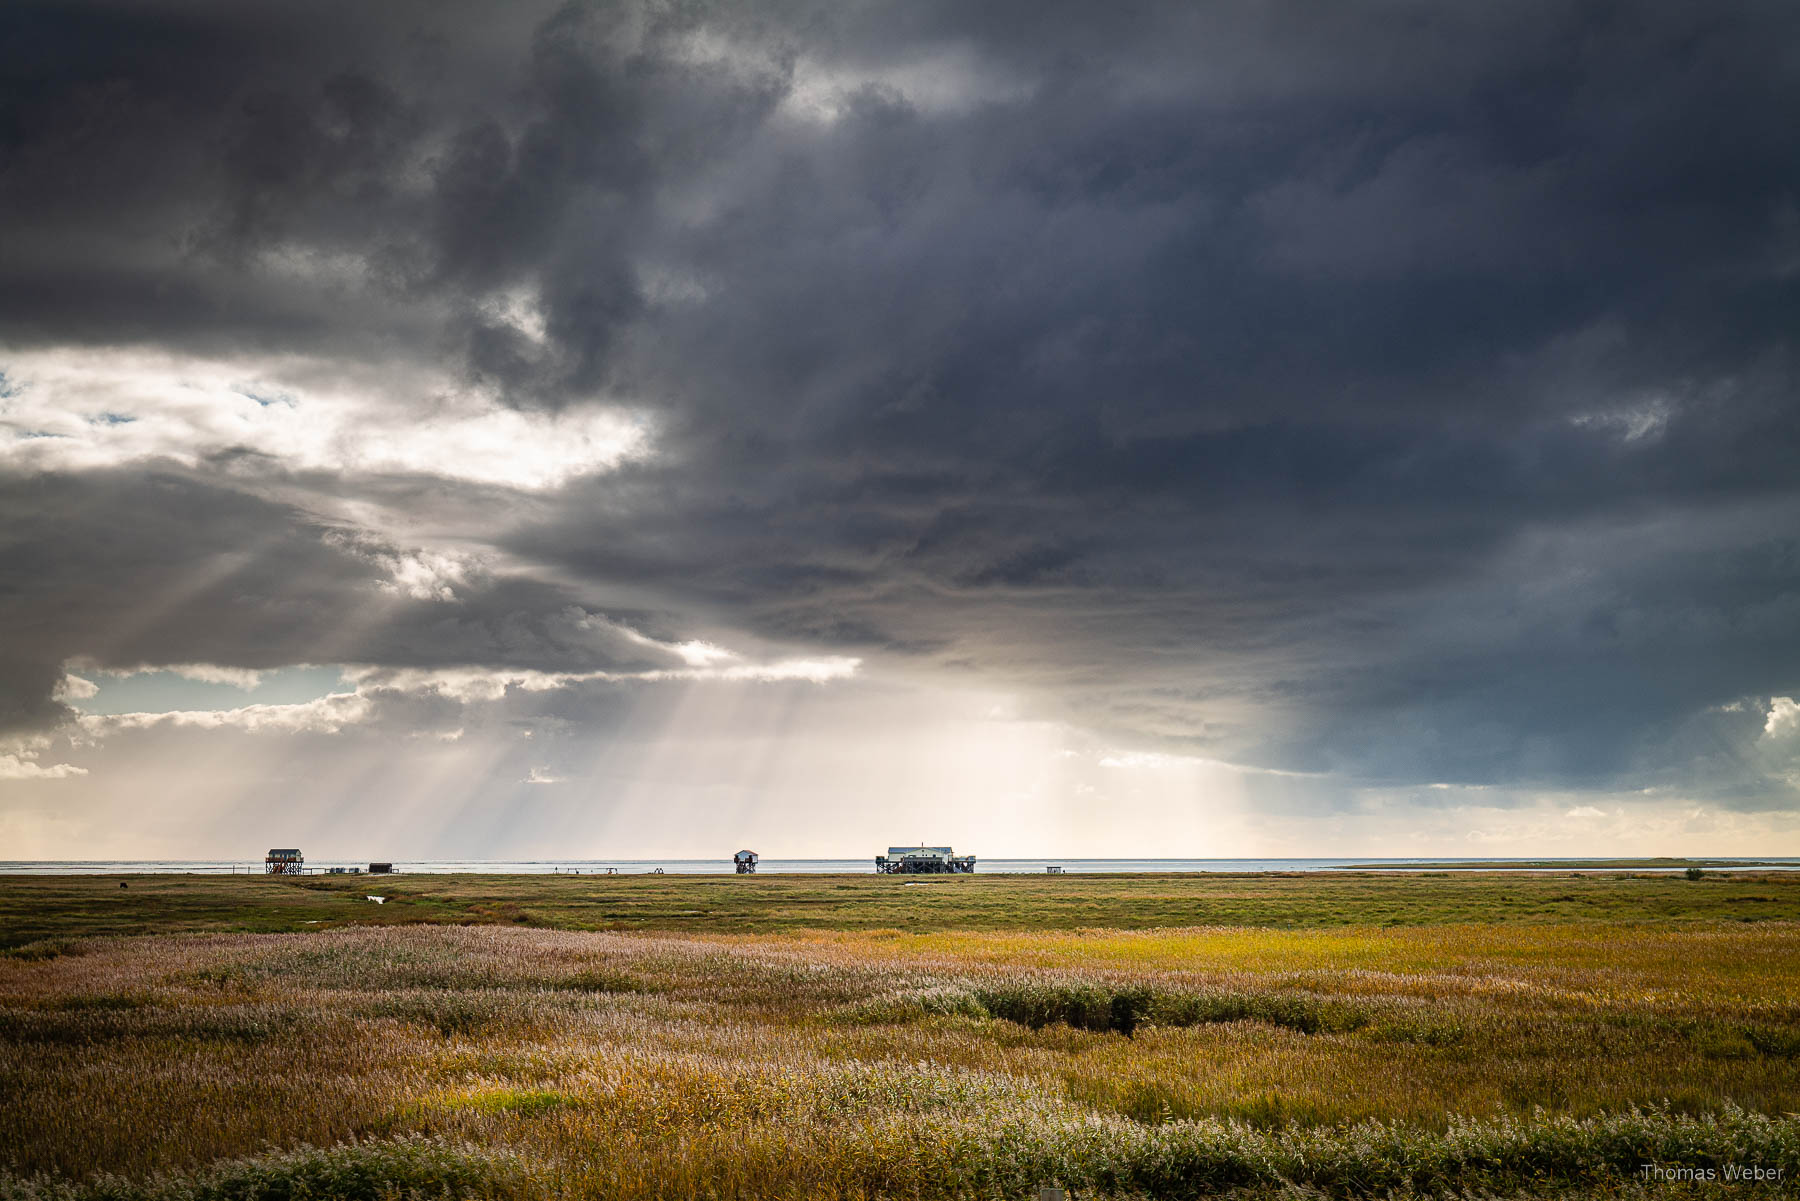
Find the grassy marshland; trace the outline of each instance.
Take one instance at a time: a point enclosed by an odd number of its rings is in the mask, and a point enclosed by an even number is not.
[[[915,877],[884,876],[422,875],[331,877],[159,875],[130,877],[130,889],[120,890],[117,876],[0,877],[0,948],[59,936],[204,930],[305,931],[346,924],[511,924],[578,930],[740,933],[897,929],[904,930],[1134,929],[1218,925],[1293,928],[1443,924],[1800,920],[1800,874],[1709,871],[1699,883],[1674,875],[1568,871],[1552,873],[1314,873]],[[372,892],[388,898],[382,907],[363,899]]]
[[[1351,877],[888,881],[411,877],[382,888],[415,901],[347,911],[349,892],[253,880],[0,881],[10,951],[0,957],[0,1183],[0,1198],[502,1196],[652,1197],[1033,1196],[1039,1183],[1069,1184],[1079,1196],[1186,1197],[1233,1189],[1280,1195],[1680,1196],[1685,1186],[1638,1182],[1638,1165],[1782,1169],[1781,1184],[1731,1186],[1776,1196],[1800,1175],[1800,927],[1792,919],[1798,880]],[[166,898],[111,920],[132,931],[153,914],[177,932],[145,937],[75,937],[108,928],[111,897],[148,898]],[[617,922],[625,900],[642,902],[634,930],[547,929]],[[1233,923],[1155,919],[1180,910],[1238,912]],[[706,933],[691,911],[719,912],[718,927],[766,932]],[[307,932],[221,933],[232,924]]]

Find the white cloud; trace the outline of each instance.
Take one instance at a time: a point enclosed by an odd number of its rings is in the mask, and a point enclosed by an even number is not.
[[[575,680],[575,676],[529,670],[492,669],[479,667],[416,669],[363,666],[347,666],[342,674],[361,694],[381,690],[409,693],[434,693],[442,697],[464,703],[497,701],[511,691],[542,692],[564,687]]]
[[[378,430],[362,440],[357,454],[344,458],[345,469],[366,472],[416,472],[528,489],[555,487],[574,477],[611,466],[642,450],[642,432],[628,419],[614,412],[569,411],[559,415],[530,414],[510,409],[492,407],[413,427]]]
[[[638,677],[648,680],[721,680],[763,682],[802,681],[821,684],[854,676],[862,663],[859,657],[828,656],[817,658],[797,658],[759,664],[742,664],[725,667],[702,667],[683,670],[648,672]]]
[[[859,95],[871,90],[899,98],[919,112],[932,117],[960,115],[989,104],[1013,102],[1025,98],[1032,90],[1030,82],[1009,72],[1002,64],[985,60],[966,47],[953,47],[902,62],[852,65],[803,58],[794,65],[791,87],[782,105],[783,111],[800,120],[829,124],[841,119]]]
[[[353,665],[343,668],[344,677],[362,690],[385,689],[417,693],[431,692],[450,699],[466,702],[500,700],[508,691],[547,692],[589,683],[650,683],[680,681],[787,682],[825,683],[854,677],[862,663],[859,658],[833,656],[817,658],[794,658],[767,662],[623,672],[598,671],[557,673],[523,669],[467,667],[427,669],[401,669]]]
[[[491,320],[505,324],[534,343],[541,345],[547,341],[547,328],[545,318],[536,296],[528,289],[518,288],[489,298],[481,307],[483,314]]]
[[[256,670],[201,663],[171,665],[161,668],[140,667],[138,671],[163,670],[196,682],[227,685],[246,691],[254,689],[261,683],[262,673]]]
[[[1800,705],[1793,697],[1775,696],[1770,699],[1763,732],[1758,741],[1758,750],[1762,754],[1771,773],[1783,779],[1792,787],[1800,788]]]
[[[4,364],[11,390],[0,398],[0,465],[27,470],[84,470],[164,457],[193,467],[209,455],[252,453],[288,469],[356,475],[414,473],[528,490],[551,488],[648,453],[648,427],[643,417],[618,406],[573,406],[558,413],[530,413],[512,409],[445,379],[419,382],[414,402],[375,390],[376,384],[293,387],[283,377],[308,378],[316,366],[299,359],[252,366],[136,350],[85,349],[78,354],[55,349],[10,355]]]
[[[1657,396],[1621,404],[1610,408],[1580,413],[1570,418],[1570,423],[1579,427],[1601,429],[1612,432],[1624,442],[1630,443],[1661,436],[1677,409],[1670,398]]]
[[[26,780],[59,779],[87,775],[86,769],[66,763],[41,766],[32,756],[25,754],[0,754],[0,780]]]
[[[689,665],[695,667],[705,667],[717,662],[735,659],[741,657],[734,652],[703,641],[692,640],[673,646],[673,651]]]
[[[565,782],[564,778],[552,774],[546,769],[533,766],[522,782],[529,784],[556,784]]]
[[[97,738],[120,730],[138,730],[170,726],[209,729],[233,728],[253,733],[269,732],[337,734],[343,727],[365,721],[373,711],[373,700],[360,693],[334,693],[305,702],[281,705],[253,705],[224,710],[193,710],[84,716],[78,720],[83,732]]]
[[[1800,735],[1800,704],[1790,697],[1777,696],[1770,699],[1769,709],[1764,726],[1764,736],[1770,738],[1784,738]]]
[[[99,692],[99,686],[88,679],[70,673],[66,673],[53,692],[54,700],[65,703],[93,698]]]
[[[72,662],[83,669],[114,680],[155,673],[165,673],[195,682],[230,686],[245,691],[254,690],[262,681],[264,673],[260,670],[207,663],[148,664],[119,668],[96,668],[90,660],[77,659]],[[59,700],[83,700],[93,698],[101,689],[97,683],[72,673],[66,673],[55,694]]]
[[[604,631],[623,638],[631,643],[653,649],[679,659],[691,667],[706,667],[712,664],[742,658],[738,653],[702,640],[690,640],[679,643],[670,643],[653,638],[631,627],[596,613],[589,613],[584,610],[573,609],[569,612],[580,629]]]
[[[384,570],[390,578],[381,585],[382,591],[416,600],[450,602],[456,599],[456,588],[467,583],[470,576],[480,570],[480,563],[472,556],[456,552],[419,549],[396,549],[370,536],[346,531],[329,531],[322,538],[327,544],[352,554]]]
[[[1105,756],[1099,760],[1099,767],[1116,769],[1136,769],[1169,767],[1180,762],[1178,757],[1158,753],[1140,752],[1130,752]]]
[[[1608,815],[1602,810],[1589,804],[1569,809],[1566,814],[1567,818],[1582,820],[1603,819]]]

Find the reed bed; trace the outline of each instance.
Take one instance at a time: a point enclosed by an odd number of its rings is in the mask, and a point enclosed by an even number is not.
[[[1643,1168],[1781,1173],[1732,1184],[1777,1196],[1800,1176],[1800,1003],[1795,992],[1800,926],[1776,922],[1666,928],[1443,926],[1353,931],[830,932],[702,937],[455,926],[352,927],[307,934],[193,934],[63,941],[0,960],[0,1201],[265,1197],[1031,1197],[1046,1183],[1086,1196],[1670,1196],[1718,1184],[1646,1176]]]

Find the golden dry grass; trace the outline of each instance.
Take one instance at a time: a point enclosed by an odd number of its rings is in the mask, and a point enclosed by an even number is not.
[[[1800,1167],[1799,926],[1695,923],[1668,927],[1466,925],[1340,930],[1197,929],[1053,932],[889,931],[680,937],[483,927],[354,928],[309,934],[185,935],[77,941],[62,955],[0,958],[0,1158],[21,1174],[203,1172],[222,1158],[359,1140],[404,1166],[416,1134],[507,1156],[505,1172],[478,1174],[478,1191],[625,1198],[679,1197],[1023,1195],[1051,1178],[1127,1195],[1192,1196],[1202,1187],[1279,1188],[1285,1179],[1334,1195],[1395,1187],[1625,1189],[1630,1155],[1718,1156],[1726,1146]],[[235,1195],[187,1182],[192,1195]]]

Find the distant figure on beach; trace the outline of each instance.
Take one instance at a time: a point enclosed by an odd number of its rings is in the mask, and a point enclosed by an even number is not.
[[[120,889],[128,889],[128,882],[122,880],[119,884]]]

